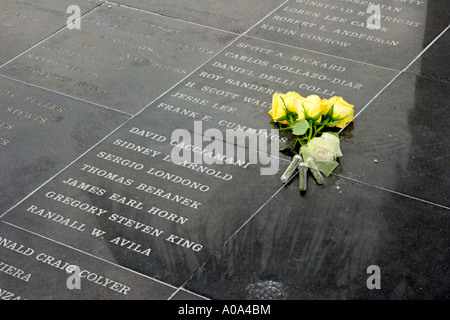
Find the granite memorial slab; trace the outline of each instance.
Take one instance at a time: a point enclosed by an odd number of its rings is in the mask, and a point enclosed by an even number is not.
[[[311,52],[289,46],[243,36],[227,47],[219,54],[139,114],[152,120],[193,131],[197,122],[201,122],[205,129],[237,130],[255,140],[268,135],[269,142],[276,141],[282,147],[290,143],[289,131],[278,131],[278,125],[270,123],[272,119],[268,112],[272,107],[273,93],[295,91],[306,97],[310,95],[317,95],[324,99],[340,96],[353,105],[356,114],[392,80],[398,75],[396,71]],[[285,157],[293,155],[281,154]]]
[[[188,131],[160,124],[139,117],[135,117],[73,164],[3,216],[2,220],[10,224],[65,245],[177,287],[181,286],[199,266],[251,217],[280,187],[277,169],[286,162],[266,155],[257,155],[255,151],[236,146],[210,149],[211,142],[202,141],[202,135],[193,135]],[[224,163],[214,163],[220,159]]]
[[[450,182],[448,178],[450,171],[449,162],[447,158],[450,143],[448,133],[449,124],[445,115],[448,109],[449,93],[450,87],[448,82],[405,73],[400,76],[363,111],[355,120],[352,131],[342,135],[341,149],[345,156],[341,158],[341,166],[336,169],[335,173],[370,184],[431,202],[449,208],[450,202],[448,191],[450,187]]]
[[[450,270],[448,264],[450,257],[448,232],[449,220],[448,210],[440,207],[332,175],[322,187],[311,182],[305,195],[299,195],[297,176],[282,190],[220,250],[202,267],[184,287],[205,297],[216,300],[411,300],[449,299],[450,294]]]
[[[126,113],[135,114],[213,56],[235,37],[231,34],[157,15],[123,7],[102,5],[81,18],[80,29],[64,29],[54,35],[1,68],[0,73],[16,79],[43,87]]]
[[[375,3],[368,1],[340,0],[322,0],[318,1],[304,0],[290,0],[250,31],[248,35],[336,56],[395,69],[402,70],[441,32],[447,27],[450,21],[448,14],[449,8],[449,1],[435,1],[417,0],[408,1],[388,0]]]
[[[70,16],[67,12],[69,6],[75,4],[74,1],[66,0],[61,1],[27,0],[17,0],[13,1],[7,0],[0,0],[0,41],[1,45],[0,54],[0,65],[8,61],[53,33],[66,26],[67,21]],[[94,8],[104,2],[99,0],[82,0],[76,2],[80,9],[80,15]]]
[[[0,161],[2,165],[0,176],[0,188],[2,196],[0,202],[0,212],[3,213],[40,185],[45,182],[122,123],[127,120],[129,116],[64,96],[9,79],[0,76]]]
[[[137,8],[186,21],[187,21],[228,31],[241,34],[245,32],[251,27],[280,5],[285,0],[273,0],[263,1],[253,0],[241,1],[237,0],[223,1],[218,1],[208,0],[204,1],[194,0],[149,0],[114,0],[112,2]]]
[[[112,262],[106,262],[92,255],[88,255],[74,249],[36,235],[0,221],[0,299],[5,300],[132,300],[167,299],[175,292],[176,288],[160,282],[117,265]]]

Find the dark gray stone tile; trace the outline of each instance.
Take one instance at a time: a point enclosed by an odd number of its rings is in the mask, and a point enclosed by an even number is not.
[[[54,90],[130,114],[135,114],[214,55],[235,37],[231,34],[140,11],[114,6],[110,9],[105,5],[96,9],[81,19],[81,29],[75,30],[64,29],[3,67],[0,72],[13,78]]]
[[[0,41],[1,45],[0,54],[0,65],[8,61],[48,36],[60,29],[66,26],[67,21],[71,14],[66,12],[68,7],[75,4],[79,6],[82,14],[103,3],[103,1],[97,0],[84,0],[75,2],[70,0],[56,1],[34,0],[36,1],[24,0],[11,1],[9,0],[0,0]]]
[[[45,182],[113,130],[128,119],[126,115],[28,85],[12,80],[0,77],[0,161],[2,165],[0,176],[0,189],[2,196],[0,200],[0,215],[40,185]]]
[[[385,188],[445,206],[450,208],[450,199],[448,193],[450,182],[448,178],[450,171],[448,158],[450,141],[448,136],[449,126],[445,113],[448,109],[449,93],[449,83],[445,81],[440,81],[405,73],[398,78],[355,119],[353,126],[342,135],[343,140],[341,147],[344,156],[340,158],[340,165],[334,172],[373,185]]]
[[[2,217],[4,221],[90,254],[175,286],[180,287],[191,275],[216,250],[255,212],[280,188],[279,175],[261,175],[261,168],[267,166],[250,161],[250,155],[240,156],[233,163],[221,164],[175,164],[170,161],[174,147],[179,139],[171,139],[174,128],[140,118],[134,118],[17,206]],[[234,158],[227,150],[227,161]],[[195,141],[199,136],[192,138],[195,146],[200,146]],[[186,138],[182,141],[190,148]]]
[[[184,0],[180,1],[176,0],[115,0],[113,2],[130,6],[157,13],[166,16],[177,18],[186,21],[188,21],[203,25],[217,28],[236,33],[243,33],[281,4],[285,0],[271,0],[265,1],[251,0],[241,1],[237,0],[223,1],[214,1]]]
[[[450,81],[449,65],[448,54],[448,49],[450,46],[450,32],[448,29],[443,35],[424,52],[422,56],[417,59],[406,71],[409,72],[420,75],[422,76],[440,80]]]
[[[155,280],[123,268],[113,263],[109,263],[68,247],[43,238],[0,221],[0,298],[7,300],[100,300],[129,300],[168,299],[175,292],[175,288]],[[79,267],[80,280],[75,280],[75,272],[68,272],[67,267],[71,265]]]
[[[442,31],[447,27],[450,21],[448,14],[449,10],[449,1],[401,1],[389,0],[380,2],[380,29],[370,29],[366,26],[374,20],[370,19],[374,12],[367,13],[370,1],[332,1],[290,0],[248,33],[250,35],[290,45],[376,65],[402,70]]]
[[[215,128],[222,130],[235,129],[247,132],[253,131],[250,137],[255,139],[265,132],[278,129],[278,125],[270,123],[271,117],[268,113],[272,106],[272,96],[276,92],[296,91],[304,97],[315,94],[326,100],[336,95],[341,96],[347,101],[355,106],[355,114],[359,111],[399,73],[394,71],[315,53],[292,47],[247,37],[242,37],[232,44],[173,89],[144,110],[141,115],[149,119],[174,126],[193,130],[195,121],[202,121],[204,129]],[[287,131],[273,133],[272,138],[283,146],[290,142]]]
[[[305,195],[299,195],[297,176],[282,190],[248,223],[186,284],[185,288],[212,299],[289,300],[326,300],[330,299],[349,300],[448,299],[450,295],[449,270],[448,261],[450,257],[448,231],[449,219],[448,210],[419,201],[331,175],[323,186],[319,186],[311,181]],[[375,283],[372,277],[376,274],[368,266],[379,266],[380,289],[369,289],[366,282]]]

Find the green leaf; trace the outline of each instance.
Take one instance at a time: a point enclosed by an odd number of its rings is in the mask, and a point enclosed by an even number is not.
[[[274,120],[275,122],[279,122],[287,119],[287,116],[285,115],[281,117]]]
[[[305,120],[299,120],[299,121],[292,125],[292,131],[294,135],[304,135],[309,128],[309,122]]]
[[[325,117],[327,118],[331,118],[334,112],[334,103],[329,110],[328,111],[328,112]]]
[[[322,111],[320,112],[313,118],[310,119],[314,122],[315,122],[319,119],[322,114]]]

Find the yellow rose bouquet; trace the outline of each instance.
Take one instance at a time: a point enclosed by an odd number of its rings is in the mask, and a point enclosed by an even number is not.
[[[323,181],[322,174],[329,176],[333,170],[337,167],[338,163],[336,159],[342,155],[339,144],[339,133],[334,129],[339,128],[344,128],[349,123],[353,121],[354,113],[353,105],[349,104],[341,97],[336,96],[329,99],[322,99],[316,95],[311,95],[305,98],[296,92],[291,91],[284,94],[276,93],[273,95],[272,108],[269,113],[272,117],[272,122],[278,123],[281,130],[291,130],[295,138],[285,147],[280,150],[288,150],[295,155],[291,163],[281,178],[282,182],[287,182],[298,167],[300,174],[300,190],[306,190],[306,174],[309,168],[317,182],[322,185]]]

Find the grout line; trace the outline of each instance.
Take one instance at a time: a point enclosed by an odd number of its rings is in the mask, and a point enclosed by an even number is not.
[[[450,28],[449,24],[441,33],[422,50],[415,58],[388,83],[385,87],[381,89],[381,91],[370,100],[354,117],[355,120],[368,106],[386,90],[398,77],[405,73],[407,69],[417,61],[434,43]],[[347,124],[344,128],[339,131],[340,134],[349,124]]]
[[[449,207],[442,205],[426,200],[422,199],[409,195],[396,191],[382,187],[374,185],[361,181],[358,180],[354,178],[348,177],[338,174],[332,174],[338,177],[352,181],[358,183],[371,187],[373,187],[381,190],[399,195],[405,197],[422,202],[435,206],[445,209],[450,210],[450,207]]]
[[[143,13],[149,14],[168,19],[171,19],[182,23],[186,23],[201,27],[202,27],[221,32],[228,33],[236,35],[240,35],[242,34],[238,33],[231,31],[226,30],[215,27],[210,26],[186,20],[183,20],[179,18],[173,17],[155,12],[149,11],[145,9],[135,7],[128,5],[122,4],[112,1],[105,1],[106,4],[112,4],[126,9],[133,10]]]
[[[89,253],[63,243],[50,238],[48,238],[32,231],[26,229],[22,227],[17,226],[11,223],[4,221],[0,221],[1,222],[10,226],[21,230],[27,232],[44,239],[49,241],[60,245],[64,247],[69,248],[76,251],[87,255],[96,259],[114,266],[136,274],[143,277],[147,278],[151,280],[167,286],[175,289],[176,287],[167,283],[154,278],[144,274],[115,263]]]
[[[57,91],[31,83],[30,83],[17,79],[4,75],[0,74],[0,77],[4,78],[21,83],[27,85],[46,91],[59,95],[63,96],[86,103],[93,105],[119,113],[130,116],[134,116],[132,114],[119,110],[109,107],[90,101],[86,100]]]

